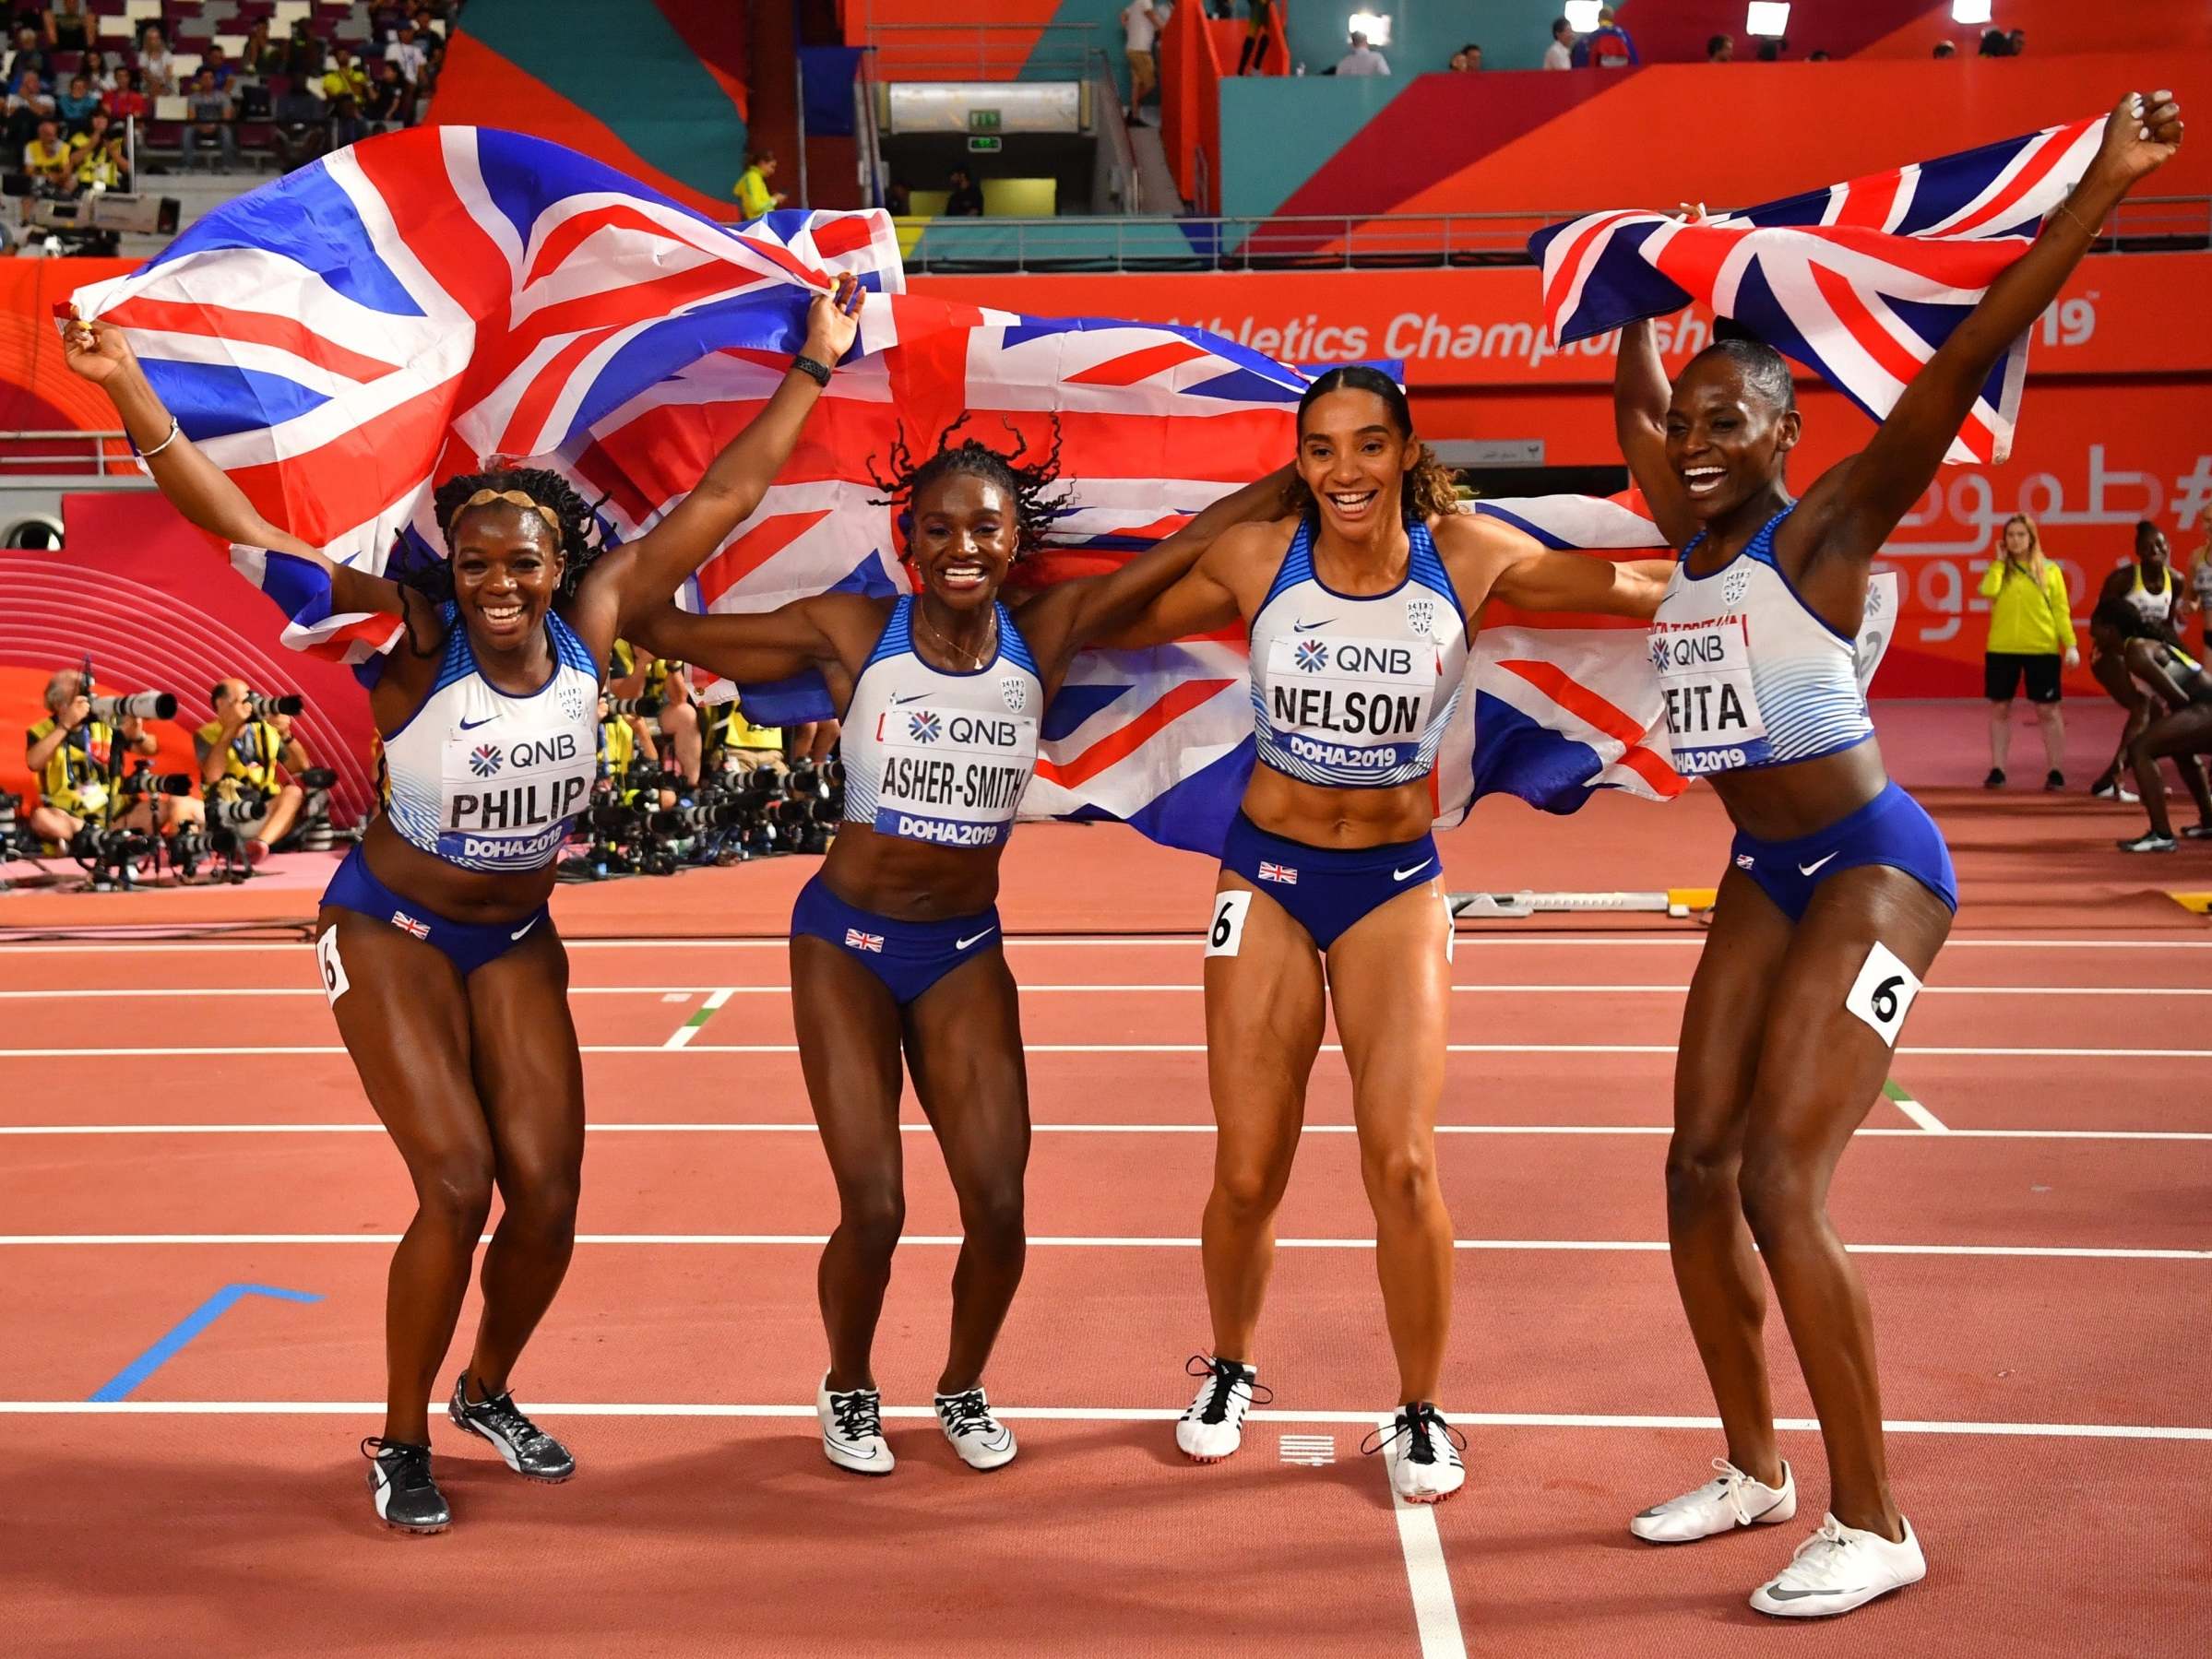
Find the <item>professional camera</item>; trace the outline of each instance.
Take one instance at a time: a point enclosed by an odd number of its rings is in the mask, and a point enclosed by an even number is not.
[[[91,891],[100,892],[138,885],[142,875],[141,867],[150,862],[160,848],[160,838],[138,831],[88,824],[80,828],[68,843],[67,853],[89,871]]]
[[[116,779],[116,788],[120,794],[135,798],[153,795],[184,796],[195,793],[198,781],[185,773],[154,773],[147,763],[142,762],[129,773]]]
[[[177,713],[178,700],[173,694],[166,693],[142,692],[129,694],[95,696],[89,699],[91,718],[113,727],[125,719],[139,718],[171,719]]]
[[[303,712],[304,699],[298,694],[268,695],[249,692],[244,699],[253,719],[268,720],[279,715],[296,716]]]
[[[259,823],[268,812],[271,803],[270,796],[242,789],[235,798],[227,800],[210,798],[204,802],[205,820],[211,830],[241,827]]]
[[[625,716],[650,717],[658,714],[661,705],[660,699],[649,695],[631,698],[608,697],[604,701],[609,718]]]
[[[337,787],[338,776],[334,769],[327,767],[308,767],[298,775],[297,781],[304,791],[325,790]]]
[[[0,790],[0,862],[5,862],[16,856],[16,847],[22,826],[19,816],[20,798],[15,795]]]

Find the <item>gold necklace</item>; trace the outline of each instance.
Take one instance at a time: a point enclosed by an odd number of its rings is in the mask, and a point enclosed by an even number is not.
[[[934,642],[949,656],[957,660],[962,657],[961,650],[935,628],[929,619],[921,600],[917,598],[913,612]],[[974,660],[965,664],[961,671],[971,672],[981,669],[996,653],[998,626],[995,603],[993,613],[989,649],[974,654]]]

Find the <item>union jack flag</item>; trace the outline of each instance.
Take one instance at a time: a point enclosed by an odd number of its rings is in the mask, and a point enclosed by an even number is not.
[[[1258,867],[1258,878],[1263,881],[1283,884],[1298,884],[1299,873],[1296,868],[1262,860]]]
[[[400,929],[420,940],[427,940],[432,930],[430,925],[402,911],[395,910],[390,918],[391,925]]]
[[[2087,170],[2101,141],[2106,116],[2098,116],[1694,223],[1649,211],[1600,211],[1540,231],[1528,243],[1543,267],[1543,314],[1554,343],[1562,345],[1698,302],[1734,321],[1820,374],[1877,421],[1886,416],[1908,383],[1970,312],[1997,276],[2029,247],[2040,223]],[[2024,333],[1992,372],[1947,459],[2002,463],[2011,446],[2028,348]]]
[[[847,948],[882,954],[885,944],[885,936],[867,932],[856,928],[848,928],[843,941]]]

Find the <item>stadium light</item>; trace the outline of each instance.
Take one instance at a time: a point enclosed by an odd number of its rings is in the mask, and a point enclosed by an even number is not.
[[[1599,26],[1599,15],[1601,8],[1600,0],[1566,0],[1563,9],[1570,27],[1579,35],[1591,34]]]
[[[1956,23],[1970,25],[1987,25],[1992,21],[1992,0],[1952,0],[1952,14]]]
[[[1746,31],[1751,36],[1764,38],[1778,38],[1786,35],[1791,5],[1772,0],[1752,0],[1747,8]]]
[[[1355,12],[1350,17],[1347,34],[1363,34],[1371,47],[1379,48],[1389,45],[1391,37],[1391,18],[1389,15],[1366,12]]]

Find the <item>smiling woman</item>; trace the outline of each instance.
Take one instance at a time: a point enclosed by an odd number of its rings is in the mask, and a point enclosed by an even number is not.
[[[325,893],[315,942],[327,999],[369,1099],[407,1164],[419,1206],[391,1262],[385,1432],[363,1444],[375,1514],[397,1529],[439,1533],[452,1518],[431,1471],[427,1411],[496,1186],[505,1209],[482,1263],[482,1313],[468,1367],[455,1383],[447,1412],[458,1428],[489,1440],[519,1475],[565,1481],[576,1461],[514,1404],[509,1375],[563,1280],[573,1243],[583,1139],[582,1065],[566,1001],[566,956],[546,908],[558,854],[594,776],[597,695],[614,639],[669,596],[759,504],[855,332],[856,286],[814,300],[803,350],[758,418],[722,450],[690,493],[647,534],[619,548],[602,548],[591,510],[559,474],[527,468],[454,479],[436,492],[436,517],[449,557],[400,581],[344,565],[265,520],[242,491],[183,433],[150,385],[122,331],[107,322],[66,321],[63,339],[70,369],[104,390],[161,491],[195,526],[265,554],[295,587],[320,590],[332,610],[401,618],[408,646],[387,657],[369,697],[388,777],[385,805]]]

